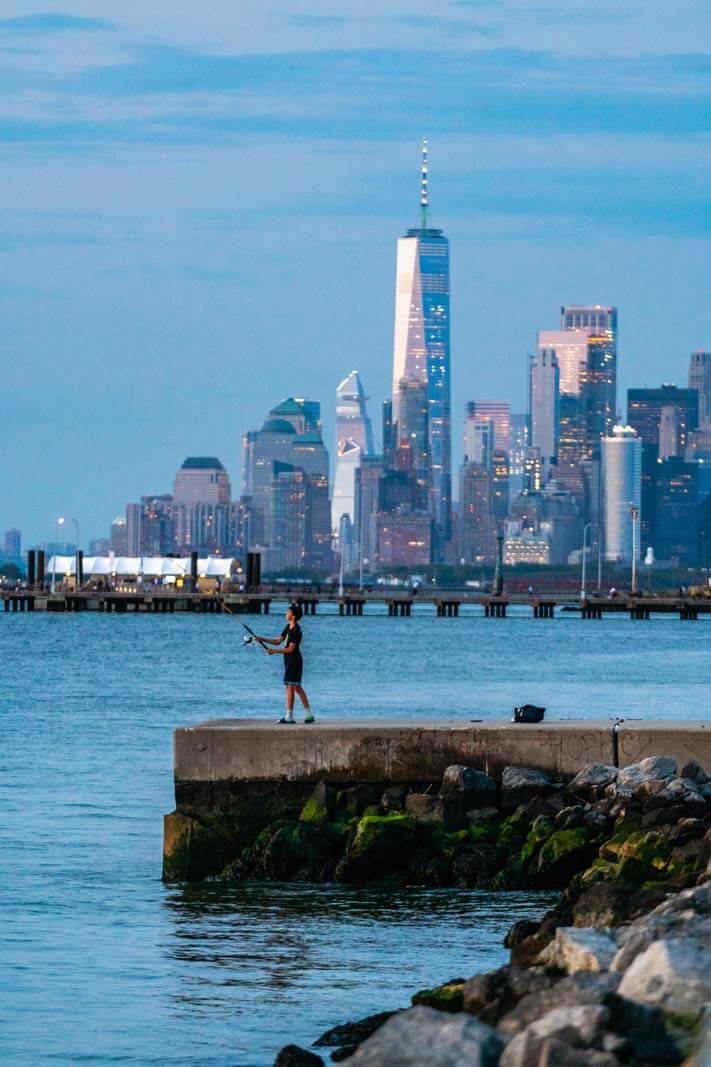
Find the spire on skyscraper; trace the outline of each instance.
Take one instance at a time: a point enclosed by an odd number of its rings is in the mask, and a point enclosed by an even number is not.
[[[422,143],[421,183],[421,194],[420,203],[422,228],[424,231],[427,227],[427,213],[429,205],[428,194],[428,145],[427,138],[423,138]]]

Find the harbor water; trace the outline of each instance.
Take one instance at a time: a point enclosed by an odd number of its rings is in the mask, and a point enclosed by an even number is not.
[[[307,1045],[327,1027],[380,1010],[403,1006],[415,989],[498,965],[507,957],[500,940],[513,919],[541,914],[551,897],[446,890],[356,891],[335,885],[164,886],[160,879],[162,814],[173,807],[171,733],[175,725],[227,715],[277,718],[282,710],[281,660],[242,644],[242,627],[230,616],[11,615],[0,616],[0,958],[0,1042],[3,1064],[67,1063],[265,1065],[285,1042]],[[711,621],[681,622],[674,616],[634,622],[622,617],[584,621],[573,613],[542,621],[514,611],[507,619],[489,620],[474,614],[443,620],[422,608],[410,618],[340,618],[327,612],[303,620],[305,679],[318,718],[486,718],[508,716],[513,706],[527,701],[546,706],[548,718],[706,718]],[[262,633],[277,634],[282,622],[275,615],[251,621]]]

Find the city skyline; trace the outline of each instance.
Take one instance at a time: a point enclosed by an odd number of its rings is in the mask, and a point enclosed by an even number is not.
[[[241,431],[272,402],[275,379],[283,396],[302,392],[325,400],[342,376],[356,364],[374,398],[388,392],[394,238],[417,221],[413,174],[420,137],[428,134],[437,158],[437,222],[452,239],[452,407],[454,422],[471,396],[500,396],[524,410],[526,354],[540,329],[555,328],[558,303],[588,299],[621,307],[619,395],[628,387],[686,380],[686,353],[710,346],[711,310],[705,295],[711,225],[703,176],[708,155],[708,23],[702,3],[689,4],[681,21],[658,1],[633,14],[610,4],[542,5],[384,4],[377,16],[361,15],[349,0],[310,16],[288,2],[275,12],[244,4],[238,27],[230,4],[216,3],[200,15],[180,0],[170,10],[131,10],[107,0],[100,19],[86,0],[56,6],[39,0],[31,15],[11,1],[0,22],[5,84],[2,136],[7,145],[0,248],[3,386],[0,413],[5,431],[2,525],[21,525],[28,539],[45,539],[56,514],[76,515],[83,531],[99,533],[107,516],[142,487],[166,483],[181,455],[215,453],[236,470]],[[459,465],[460,434],[453,433],[453,470]],[[596,64],[585,62],[594,25]],[[331,442],[335,426],[330,414],[323,431]]]

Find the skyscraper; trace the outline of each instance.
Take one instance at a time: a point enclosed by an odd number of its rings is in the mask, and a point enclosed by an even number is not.
[[[487,420],[491,422],[493,429],[492,451],[496,449],[508,453],[510,449],[510,441],[511,421],[510,406],[508,401],[471,401],[466,404],[465,415],[465,439],[467,431],[467,422],[472,421],[478,421]]]
[[[641,502],[641,439],[635,430],[628,426],[615,426],[611,435],[602,437],[601,444],[605,548],[605,559],[612,561],[631,561],[633,557],[640,558],[639,525],[633,525],[632,513],[635,508],[639,517]],[[634,544],[633,535],[634,529],[638,532]]]
[[[587,363],[587,343],[589,334],[586,330],[574,328],[557,330],[542,330],[538,332],[538,349],[554,349],[558,360],[560,375],[560,394],[578,396],[580,392],[580,375]]]
[[[608,336],[616,342],[617,336],[617,308],[597,305],[566,305],[561,307],[561,329],[566,331],[571,330],[584,330],[590,336]]]
[[[529,422],[531,447],[538,450],[540,455],[542,479],[544,484],[551,475],[551,467],[556,464],[559,429],[559,369],[555,351],[551,349],[539,349],[537,353],[529,357]]]
[[[250,549],[275,550],[267,559],[271,569],[279,569],[282,561],[290,567],[298,557],[305,565],[326,570],[330,564],[331,523],[328,475],[328,454],[320,433],[320,411],[318,403],[301,399],[288,398],[271,410],[261,430],[245,434],[243,487],[249,502]],[[295,530],[303,530],[303,537],[298,546],[282,551]],[[302,478],[293,472],[301,472]]]
[[[496,548],[496,525],[494,513],[493,478],[491,470],[481,464],[470,462],[464,462],[460,469],[459,509],[458,524],[458,557],[467,564],[492,561],[495,556]]]
[[[229,504],[231,497],[231,489],[229,477],[220,460],[215,457],[188,457],[181,466],[175,477],[173,491],[173,500],[176,505],[191,505],[200,503]]]
[[[355,472],[360,463],[362,455],[372,453],[374,449],[372,426],[366,410],[367,398],[357,370],[353,370],[339,385],[336,392],[336,459],[331,521],[332,530],[337,536],[342,516],[347,513],[353,523],[355,520]]]
[[[698,350],[691,353],[688,380],[689,389],[697,390],[698,395],[698,418],[699,428],[703,431],[711,431],[711,352]]]
[[[426,384],[428,403],[428,467],[429,509],[434,522],[435,556],[441,559],[444,547],[451,537],[451,420],[450,375],[449,272],[449,243],[442,230],[430,227],[428,217],[429,210],[427,144],[424,140],[422,156],[420,210],[420,225],[407,231],[406,235],[398,240],[397,257],[392,386],[393,422],[398,422],[400,387],[403,379]]]
[[[627,423],[638,432],[642,443],[642,472],[641,533],[642,551],[651,546],[657,551],[655,514],[657,499],[656,482],[660,452],[660,431],[663,409],[676,408],[679,454],[683,453],[690,436],[698,425],[698,393],[694,388],[681,389],[671,384],[664,384],[657,388],[639,388],[629,389],[627,395]]]

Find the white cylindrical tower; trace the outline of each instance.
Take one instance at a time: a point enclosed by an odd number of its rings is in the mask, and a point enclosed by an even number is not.
[[[602,436],[601,443],[605,547],[605,558],[610,561],[629,561],[640,556],[639,522],[641,495],[641,439],[632,427],[619,425],[614,427],[611,436]]]

